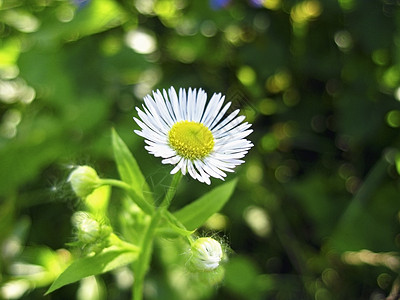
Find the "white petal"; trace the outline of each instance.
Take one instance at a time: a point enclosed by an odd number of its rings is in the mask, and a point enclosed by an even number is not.
[[[180,108],[177,94],[174,88],[172,87],[170,87],[170,89],[168,91],[172,106],[173,111],[176,117],[176,121],[178,122],[182,120],[183,118],[180,111]]]
[[[233,119],[234,119],[239,112],[240,110],[238,109],[233,112],[219,124],[211,130],[213,134],[218,131],[218,130],[224,126]]]
[[[196,106],[196,89],[192,90],[190,87],[188,91],[187,102],[187,120],[189,121],[193,121],[194,114],[194,110]]]
[[[138,110],[138,112],[140,117],[146,124],[150,123],[159,130],[164,130],[162,129],[168,128],[167,124],[161,119],[153,101],[151,97],[149,96],[144,98],[145,103],[147,107],[143,107],[146,113],[141,115]],[[143,119],[142,117],[143,116],[147,119]]]
[[[238,125],[245,119],[245,116],[239,116],[227,124],[223,127],[219,129],[218,128],[218,132],[216,132],[212,135],[216,136],[221,135],[226,132]]]
[[[178,172],[180,170],[181,170],[182,163],[185,159],[186,158],[181,158],[178,164],[171,170],[170,174],[174,174]],[[184,176],[183,172],[182,173]]]
[[[154,96],[156,106],[160,114],[160,116],[166,124],[170,127],[175,123],[172,118],[167,107],[165,103],[165,101],[160,91],[158,90],[155,92],[153,92],[153,98]]]
[[[200,174],[205,183],[209,184],[211,183],[209,177],[212,174],[207,174],[204,169],[203,166],[204,164],[200,161],[202,160],[196,160],[195,159],[194,164],[196,168]],[[213,172],[213,174],[215,174],[217,175],[212,177],[222,178],[219,175]]]
[[[187,168],[189,175],[193,178],[198,180],[202,182],[203,181],[199,180],[199,176],[201,178],[197,173],[194,168],[192,161],[188,160],[187,163]]]
[[[174,112],[174,108],[173,110],[172,105],[170,99],[169,100],[167,92],[164,88],[163,91],[163,96],[165,100],[165,103],[167,107],[168,112],[172,119],[173,123],[175,123],[177,122],[175,113]]]
[[[210,101],[209,105],[207,108],[207,110],[210,106],[210,111],[205,113],[204,117],[204,121],[202,122],[206,127],[210,128],[210,125],[216,116],[219,112],[223,104],[224,100],[225,97],[223,95],[221,99],[221,94],[216,95],[215,93],[211,100]],[[212,100],[215,99],[215,103],[211,103],[211,101]]]
[[[217,117],[213,120],[209,127],[209,128],[211,131],[213,127],[217,125],[220,120],[224,115],[230,106],[231,104],[231,102],[228,102],[224,107],[219,113]]]
[[[201,89],[200,88],[197,97],[197,99],[195,111],[195,115],[193,119],[193,121],[198,122],[200,122],[202,115],[203,115],[206,102],[207,98],[207,94]]]
[[[187,107],[186,92],[185,90],[181,88],[179,91],[179,103],[181,115],[183,120],[187,120]]]
[[[167,159],[163,159],[162,162],[164,164],[172,164],[174,165],[178,163],[182,158],[181,156],[177,155],[174,156]]]

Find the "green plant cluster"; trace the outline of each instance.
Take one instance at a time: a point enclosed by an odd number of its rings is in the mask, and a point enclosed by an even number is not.
[[[0,297],[5,297],[4,284],[14,282],[13,293],[23,299],[130,299],[133,276],[127,268],[100,267],[93,273],[112,270],[102,275],[83,279],[44,296],[50,285],[78,254],[72,251],[74,229],[70,219],[81,206],[67,182],[72,165],[94,165],[100,177],[118,178],[121,172],[115,165],[110,127],[116,129],[139,163],[154,203],[160,204],[170,184],[169,169],[143,149],[143,140],[133,133],[135,106],[141,106],[143,97],[154,89],[187,87],[204,88],[208,94],[221,91],[232,104],[232,109],[240,108],[255,131],[249,137],[255,146],[246,157],[246,163],[236,170],[239,180],[230,201],[215,214],[199,223],[188,225],[192,220],[182,211],[211,188],[184,177],[177,200],[171,203],[171,211],[178,211],[176,216],[190,231],[202,225],[198,233],[224,240],[233,251],[225,265],[224,280],[218,287],[204,289],[204,278],[193,279],[174,267],[181,258],[182,245],[168,238],[160,239],[154,244],[154,257],[145,281],[144,294],[146,299],[380,299],[399,293],[399,231],[400,116],[399,5],[395,0],[268,0],[264,1],[114,0],[2,0],[0,7]],[[119,221],[109,225],[107,220],[97,220],[134,241],[147,220],[120,190],[112,191],[105,186],[99,189],[110,219]],[[122,258],[113,267],[133,261],[134,255],[121,256],[116,249],[105,254],[109,259]]]

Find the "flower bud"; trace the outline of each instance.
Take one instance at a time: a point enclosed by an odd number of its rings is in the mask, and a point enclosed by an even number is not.
[[[212,238],[199,238],[195,240],[191,246],[191,255],[189,263],[191,268],[195,271],[212,271],[218,267],[223,257],[223,251],[220,243]]]
[[[83,243],[92,243],[96,241],[99,237],[100,233],[100,226],[99,222],[94,219],[87,213],[80,211],[75,213],[72,217],[72,222],[75,227],[76,227],[78,240]]]
[[[96,171],[92,168],[88,166],[79,166],[73,170],[70,175],[67,181],[70,182],[73,190],[78,197],[84,198],[91,194],[100,184],[100,179],[98,176]]]

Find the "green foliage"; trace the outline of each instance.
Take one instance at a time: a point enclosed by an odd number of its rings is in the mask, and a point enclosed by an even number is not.
[[[150,195],[149,188],[141,171],[135,159],[131,153],[126,145],[118,135],[114,129],[112,131],[112,142],[115,160],[117,165],[118,171],[122,180],[128,184],[134,189],[136,193],[144,197],[144,195]]]
[[[46,294],[50,293],[66,285],[77,281],[88,276],[101,274],[125,265],[130,263],[137,258],[137,254],[128,249],[111,247],[106,249],[98,254],[91,256],[75,260],[72,264],[67,267],[53,283],[48,290]]]
[[[105,215],[107,211],[110,197],[111,190],[110,186],[104,186],[97,188],[94,192],[85,199],[85,204],[87,207],[88,211],[89,211],[94,214]]]
[[[217,212],[221,210],[224,205],[228,200],[232,194],[236,185],[237,180],[233,180],[215,188],[211,191],[202,196],[198,199],[192,202],[184,207],[178,211],[174,213],[175,217],[189,230],[193,230],[199,227],[212,215]]]
[[[257,1],[233,1],[217,9],[211,7],[220,1],[182,1],[174,0],[132,1],[100,0],[78,1],[0,0],[0,260],[0,297],[4,297],[8,283],[24,288],[14,299],[42,299],[46,288],[64,270],[69,270],[56,281],[58,287],[92,274],[98,274],[136,259],[138,254],[125,248],[124,242],[139,247],[143,240],[143,234],[169,186],[169,169],[143,149],[144,142],[134,134],[134,107],[142,105],[142,97],[153,89],[188,87],[204,88],[209,96],[221,91],[232,104],[230,111],[241,109],[255,130],[250,138],[255,145],[237,172],[241,179],[238,183],[231,174],[223,184],[210,188],[189,180],[183,180],[172,203],[175,213],[162,212],[155,230],[154,263],[150,265],[145,293],[147,299],[325,299],[360,299],[385,298],[398,288],[399,214],[400,135],[399,5],[396,1],[326,0],[267,0],[260,6],[253,6]],[[225,280],[218,289],[207,286],[179,266],[185,265],[187,245],[193,233],[200,226],[198,233],[210,232],[224,240],[234,252],[225,265]],[[115,249],[106,248],[91,257],[79,258],[82,253],[69,245],[74,242],[70,219],[75,210],[86,210],[107,220],[122,244]],[[104,185],[87,198],[84,204],[78,201],[65,181],[71,165],[91,165],[101,177],[121,178],[117,189]],[[103,281],[108,299],[128,299],[131,293],[111,275],[95,275]],[[55,298],[75,298],[77,285],[68,285],[50,295]],[[21,271],[19,263],[41,272],[42,280]],[[85,267],[88,259],[98,263],[94,266]],[[134,40],[138,32],[144,40]]]

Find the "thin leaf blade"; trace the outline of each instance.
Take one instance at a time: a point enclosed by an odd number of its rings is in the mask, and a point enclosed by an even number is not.
[[[185,226],[187,230],[193,230],[197,228],[203,224],[211,215],[219,211],[225,204],[228,201],[234,190],[238,179],[234,179],[217,187],[191,203],[174,213],[175,217]]]
[[[114,129],[112,129],[112,144],[116,163],[119,174],[122,180],[128,184],[140,195],[145,196],[147,200],[152,200],[148,198],[151,197],[151,193],[145,193],[150,190],[144,176],[139,167],[136,160],[132,154],[127,146]]]

